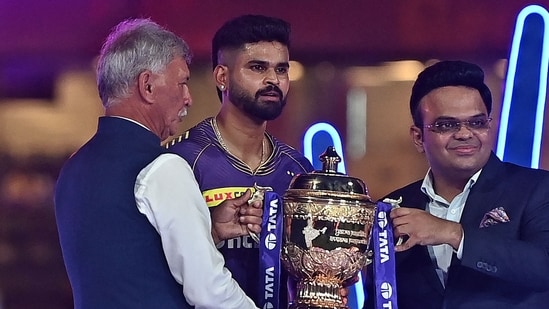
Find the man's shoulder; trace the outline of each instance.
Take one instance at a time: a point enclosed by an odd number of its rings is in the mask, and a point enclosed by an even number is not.
[[[549,182],[549,171],[546,170],[522,166],[514,163],[502,161],[494,155],[492,155],[481,173],[481,177],[486,178],[491,181],[495,178],[507,179],[507,182],[514,183],[518,183],[525,182],[531,184],[533,180],[547,182]]]
[[[399,188],[388,194],[388,196],[390,196],[396,193],[415,193],[419,190],[421,189],[422,179],[418,180],[417,180],[404,186]]]
[[[209,125],[208,119],[202,121],[195,126],[186,131],[182,134],[174,138],[170,141],[165,144],[165,146],[168,150],[170,152],[178,154],[184,157],[193,156],[201,152],[205,148],[212,144],[211,133],[210,135],[211,128]]]
[[[275,146],[276,152],[278,152],[281,158],[293,161],[297,163],[302,166],[303,170],[307,172],[310,172],[314,170],[314,168],[309,160],[300,152],[293,147],[285,143],[278,140],[274,137],[270,136]]]
[[[401,205],[406,205],[407,203],[414,202],[418,200],[422,200],[427,197],[421,192],[421,186],[423,181],[422,179],[416,181],[397,189],[386,195],[383,199],[388,198],[396,200],[402,199]]]

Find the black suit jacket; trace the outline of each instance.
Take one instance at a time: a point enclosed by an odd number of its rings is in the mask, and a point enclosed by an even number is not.
[[[460,222],[464,231],[463,254],[460,261],[454,254],[448,273],[446,288],[443,287],[435,271],[436,267],[429,255],[427,247],[417,245],[410,249],[396,254],[397,293],[399,309],[434,308],[492,308],[496,309],[513,308],[549,308],[549,172],[521,167],[510,163],[503,163],[492,153],[470,193],[465,205]],[[403,198],[401,206],[425,209],[429,199],[421,191],[422,179],[393,192],[387,196],[394,199]],[[479,227],[485,214],[496,207],[503,207],[511,221],[482,228]],[[373,293],[370,283],[366,308],[373,308]]]

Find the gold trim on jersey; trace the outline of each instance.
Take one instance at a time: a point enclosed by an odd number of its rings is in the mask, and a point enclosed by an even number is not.
[[[180,135],[167,142],[166,143],[164,146],[166,148],[168,148],[184,140],[188,139],[189,135],[189,131],[187,131]]]

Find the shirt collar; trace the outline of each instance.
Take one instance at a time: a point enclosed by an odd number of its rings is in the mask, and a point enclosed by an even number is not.
[[[421,191],[429,197],[431,201],[433,201],[437,195],[435,191],[434,190],[431,169],[429,168],[426,175],[423,180],[421,187]],[[470,178],[465,186],[463,190],[463,192],[470,190],[472,187],[477,181],[479,176],[482,171],[482,169],[480,169],[480,170],[470,177]]]

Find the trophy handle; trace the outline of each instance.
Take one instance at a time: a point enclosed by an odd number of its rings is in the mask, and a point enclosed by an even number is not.
[[[397,200],[392,199],[388,198],[383,199],[383,201],[381,202],[387,203],[391,205],[393,209],[395,208],[399,208],[402,201],[402,197],[398,197],[400,198]],[[404,236],[400,236],[397,240],[396,245],[400,245],[405,241]]]
[[[248,205],[258,200],[262,202],[264,201],[264,196],[266,191],[273,191],[272,187],[268,187],[258,186],[257,183],[254,183],[254,188],[255,190],[252,196],[248,201]],[[248,229],[248,233],[251,238],[257,243],[259,243],[260,239],[258,234],[253,232]]]

